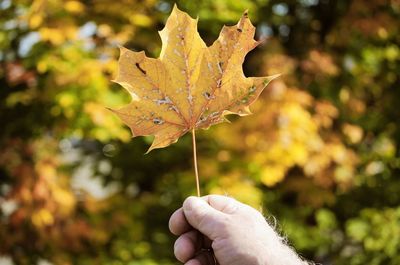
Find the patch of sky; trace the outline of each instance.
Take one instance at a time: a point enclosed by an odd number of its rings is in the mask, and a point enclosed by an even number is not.
[[[288,11],[288,7],[287,4],[283,3],[278,3],[280,4],[276,4],[272,6],[272,10],[274,14],[281,16],[287,15]]]
[[[319,2],[319,0],[298,0],[301,4],[308,7],[310,6],[314,6],[318,4]]]
[[[90,194],[97,199],[104,199],[109,197],[121,190],[121,185],[116,182],[110,182],[105,185],[100,176],[96,176],[94,168],[96,164],[94,160],[88,157],[84,157],[80,159],[84,162],[76,168],[72,176],[71,181],[71,186],[75,192],[84,191]],[[107,168],[108,171],[112,169]],[[108,168],[111,165],[107,165]]]
[[[37,32],[31,32],[29,33],[21,39],[20,44],[18,49],[18,53],[21,57],[25,57],[30,51],[34,45],[40,41],[40,34]]]
[[[78,32],[78,37],[82,39],[90,37],[95,34],[97,29],[97,25],[94,22],[90,21],[81,26]]]
[[[272,29],[267,23],[263,22],[257,27],[257,33],[260,39],[264,39],[272,36],[273,35],[273,31]]]
[[[157,9],[162,12],[165,13],[169,13],[171,9],[171,7],[170,3],[164,1],[160,1],[156,6],[156,10]]]
[[[8,9],[11,5],[11,0],[3,0],[1,1],[0,2],[0,9],[3,10]]]
[[[2,29],[5,30],[11,30],[17,28],[18,24],[17,20],[15,19],[11,19],[7,21],[2,25]]]

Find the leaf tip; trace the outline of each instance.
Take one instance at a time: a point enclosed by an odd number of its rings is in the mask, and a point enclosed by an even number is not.
[[[278,78],[282,76],[282,74],[280,73],[278,74],[276,74],[269,77],[271,81]]]
[[[180,13],[184,13],[181,9],[180,10],[178,6],[175,2],[172,10],[171,15],[173,14],[177,14],[178,15]]]
[[[109,107],[104,107],[109,111],[110,111],[114,113],[116,113],[116,110]]]
[[[263,81],[263,85],[266,86],[272,81],[280,77],[282,74],[277,74],[270,76],[266,77]]]
[[[118,44],[118,47],[120,51],[120,56],[124,54],[124,53],[128,51],[128,49],[124,47],[123,46]]]

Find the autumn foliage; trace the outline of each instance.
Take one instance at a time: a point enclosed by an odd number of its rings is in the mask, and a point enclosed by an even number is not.
[[[271,76],[278,73],[283,75],[267,86],[256,101],[249,97],[253,114],[245,118],[229,117],[230,121],[198,132],[198,154],[203,193],[227,194],[263,210],[267,216],[275,216],[288,239],[303,256],[325,264],[400,264],[400,169],[399,147],[400,137],[400,78],[400,47],[399,30],[400,4],[398,0],[345,1],[317,0],[285,1],[200,1],[177,1],[177,7],[200,20],[188,20],[184,23],[192,30],[196,21],[199,34],[193,45],[212,48],[224,24],[229,26],[220,34],[248,34],[248,54],[242,68],[245,53],[235,58],[226,80],[233,78],[236,88],[252,88],[250,81],[242,76]],[[173,257],[173,239],[167,230],[167,218],[186,196],[195,194],[190,137],[184,136],[174,145],[143,155],[154,140],[151,135],[132,139],[130,130],[104,106],[114,109],[129,106],[131,98],[121,86],[110,81],[114,79],[131,92],[132,97],[141,97],[139,89],[130,91],[131,73],[151,75],[154,68],[147,64],[168,54],[179,56],[165,44],[165,31],[160,32],[164,43],[156,32],[172,21],[167,20],[175,5],[172,1],[89,1],[2,0],[0,4],[0,199],[0,262],[20,264],[177,264]],[[207,58],[217,70],[228,67],[211,48]],[[190,129],[200,121],[200,110],[183,114],[191,123]],[[221,77],[203,73],[201,81],[216,87]],[[172,97],[157,98],[153,107],[171,107]],[[253,42],[253,29],[242,14],[246,9],[255,29],[255,39],[264,41],[256,48]],[[123,72],[124,56],[134,56],[136,61],[127,65],[133,72]],[[198,69],[184,69],[195,77],[209,65],[194,64]],[[202,90],[196,97],[206,101],[213,96],[211,91]],[[184,82],[182,72],[169,77],[171,82]],[[219,116],[198,128],[206,127],[221,120]],[[238,19],[246,26],[237,32]],[[138,133],[134,135],[155,134],[144,130]],[[120,61],[119,46],[123,46]],[[157,117],[159,122],[169,117]]]

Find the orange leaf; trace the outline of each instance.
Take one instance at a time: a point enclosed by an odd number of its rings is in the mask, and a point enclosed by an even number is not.
[[[149,150],[165,147],[175,142],[183,135],[193,129],[205,128],[225,120],[224,116],[228,114],[237,114],[242,116],[250,114],[249,105],[254,102],[267,84],[277,76],[263,77],[245,77],[242,68],[246,54],[257,46],[258,42],[254,40],[255,27],[251,24],[246,11],[236,26],[224,26],[218,39],[208,48],[197,32],[197,20],[193,19],[187,14],[181,11],[175,6],[163,29],[160,33],[162,41],[161,56],[157,59],[147,57],[144,52],[134,52],[122,47],[120,48],[119,71],[115,81],[128,90],[132,97],[131,104],[117,110],[113,110],[131,129],[133,136],[154,135],[154,140]]]

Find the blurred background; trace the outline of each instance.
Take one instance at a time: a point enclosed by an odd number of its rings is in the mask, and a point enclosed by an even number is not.
[[[277,217],[277,227],[304,257],[326,264],[400,264],[400,32],[400,0],[241,0],[198,0],[194,1],[177,1],[178,7],[199,19],[199,32],[208,45],[214,42],[223,24],[234,25],[246,8],[257,29],[257,39],[265,39],[264,43],[248,55],[243,69],[248,77],[283,73],[281,78],[271,84],[253,106],[254,115],[239,119],[231,116],[232,124],[222,124],[198,133],[198,150],[202,192],[230,195],[263,211],[265,215]],[[46,0],[0,0],[0,265],[31,264],[47,265],[92,264],[129,265],[178,264],[173,257],[173,238],[167,228],[169,216],[187,196],[195,194],[190,134],[172,146],[144,155],[153,138],[149,137],[131,139],[129,130],[104,107],[119,107],[129,102],[131,96],[121,87],[109,81],[115,77],[119,44],[136,51],[145,50],[148,56],[157,57],[162,46],[157,31],[161,29],[173,6],[173,1],[86,0],[78,1]]]

